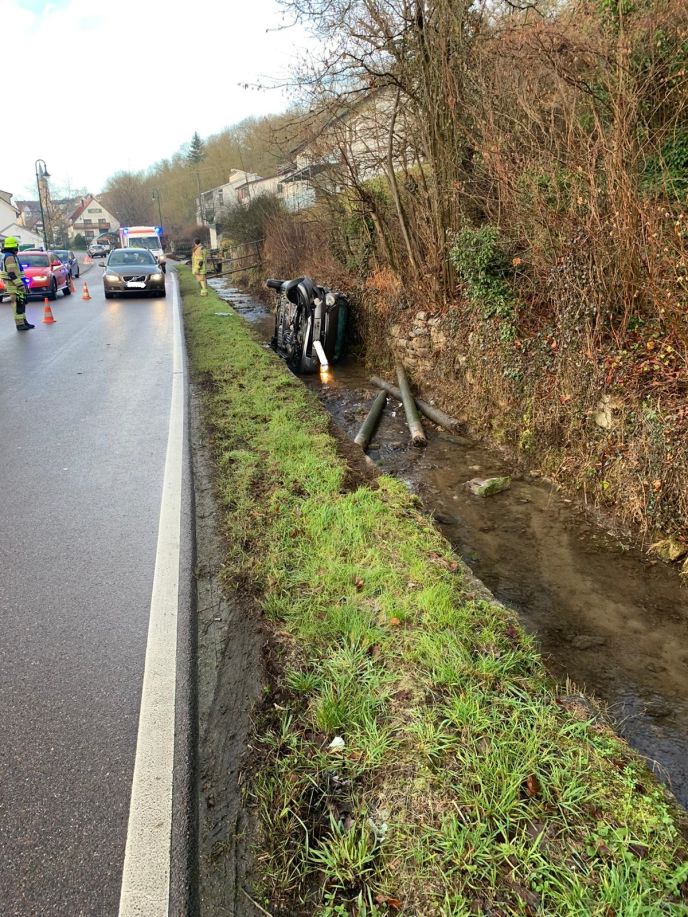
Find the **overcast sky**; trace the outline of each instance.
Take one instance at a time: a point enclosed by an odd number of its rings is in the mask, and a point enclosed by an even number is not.
[[[4,111],[0,141],[0,187],[22,200],[35,188],[35,159],[45,159],[54,189],[85,187],[96,194],[110,174],[123,169],[138,170],[172,154],[197,131],[204,137],[246,117],[284,110],[290,100],[282,90],[259,91],[241,88],[240,83],[279,82],[285,78],[296,46],[306,43],[300,28],[278,29],[285,24],[276,0],[117,0],[96,4],[89,0],[0,0],[0,78],[3,84]],[[11,126],[9,115],[17,103],[19,122]],[[15,89],[10,98],[7,83]]]

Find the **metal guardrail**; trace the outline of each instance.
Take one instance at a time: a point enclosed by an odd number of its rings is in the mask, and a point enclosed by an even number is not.
[[[260,267],[262,267],[262,254],[261,247],[264,240],[262,239],[251,242],[242,244],[254,246],[254,251],[250,253],[230,258],[224,258],[217,252],[211,252],[211,256],[215,270],[213,276],[227,276]],[[254,263],[234,267],[234,265],[252,259]],[[233,265],[227,270],[223,269],[226,264]]]
[[[224,258],[218,250],[209,250],[208,267],[212,269],[213,276],[226,276],[255,268],[262,267],[262,254],[261,247],[264,239],[242,244],[255,246],[253,252],[230,258]],[[181,246],[176,248],[171,256],[179,260],[191,259],[192,247]],[[240,264],[248,260],[254,260],[251,264]],[[224,265],[232,265],[230,269],[224,270]]]

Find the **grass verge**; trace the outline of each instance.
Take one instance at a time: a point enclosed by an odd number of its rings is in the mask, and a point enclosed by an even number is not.
[[[357,487],[328,430],[328,418],[313,395],[255,340],[239,316],[216,316],[227,307],[213,293],[202,299],[187,269],[179,270],[192,373],[204,390],[204,413],[217,463],[217,490],[225,512],[227,585],[257,591],[271,632],[269,656],[270,679],[246,770],[246,795],[259,820],[254,895],[271,915],[466,917],[470,915],[588,915],[632,917],[688,913],[688,855],[683,817],[639,760],[584,703],[559,693],[543,668],[532,640],[503,606],[484,599],[467,572],[403,486],[387,477]]]

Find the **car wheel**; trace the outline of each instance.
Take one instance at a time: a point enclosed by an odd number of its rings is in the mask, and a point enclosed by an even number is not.
[[[71,280],[70,282],[69,280],[67,284],[65,287],[62,292],[65,297],[70,296],[72,292],[70,285]]]
[[[166,273],[166,264],[163,263],[161,266],[162,273]]]
[[[113,294],[110,292],[105,291],[105,294],[104,292],[105,299],[111,299]]]
[[[77,278],[81,277],[80,276],[80,270],[78,266],[76,269],[76,273],[73,275]]]
[[[52,301],[56,300],[57,296],[57,283],[53,280],[50,290],[47,295],[48,299]]]

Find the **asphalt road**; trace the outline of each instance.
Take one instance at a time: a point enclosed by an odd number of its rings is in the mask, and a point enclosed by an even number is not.
[[[167,902],[137,904],[136,884],[171,889],[169,913],[188,914],[189,810],[187,774],[193,757],[189,735],[191,618],[190,601],[191,537],[188,459],[183,417],[184,379],[172,277],[167,277],[168,298],[104,300],[100,269],[96,264],[76,281],[78,294],[51,303],[56,325],[42,324],[43,302],[30,301],[27,312],[36,329],[18,335],[8,303],[0,304],[0,909],[2,917],[36,917],[168,913]],[[145,664],[149,686],[158,674],[151,666],[171,666],[153,703],[154,721],[165,704],[171,705],[167,733],[143,721],[139,746],[149,741],[162,771],[146,772],[151,751],[136,752]],[[165,804],[139,794],[131,811],[133,829],[128,832],[135,766],[138,786],[164,784],[175,753],[173,826],[166,826]],[[151,663],[145,663],[153,605],[164,604],[157,629],[167,643]],[[151,817],[162,840],[173,832],[172,850],[150,848],[145,820]],[[125,845],[132,896],[120,912]],[[152,877],[139,869],[142,843],[148,857],[147,868],[161,871]],[[87,281],[92,300],[81,300],[82,282]],[[157,592],[167,589],[166,597],[152,600],[155,571]],[[179,597],[178,629],[170,614]],[[173,439],[179,455],[169,464]],[[169,506],[164,501],[177,489],[179,493]],[[164,532],[159,540],[162,499]]]

